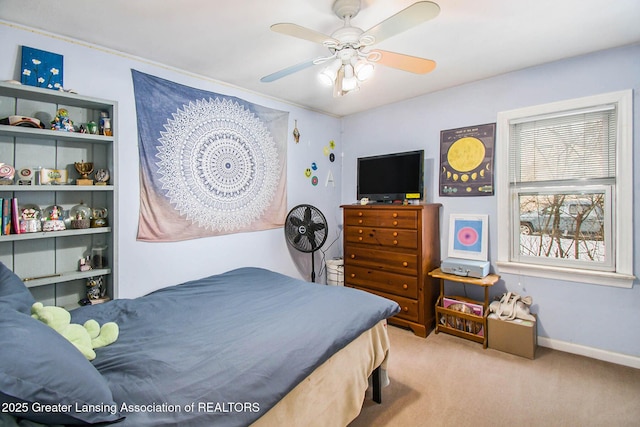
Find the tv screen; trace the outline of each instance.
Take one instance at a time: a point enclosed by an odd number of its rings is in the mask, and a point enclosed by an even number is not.
[[[371,201],[386,202],[401,201],[407,199],[423,199],[424,193],[424,150],[405,152],[358,158],[357,163],[357,199],[367,198]]]

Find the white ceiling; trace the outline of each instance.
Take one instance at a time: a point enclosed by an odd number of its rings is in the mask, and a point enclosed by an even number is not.
[[[640,42],[640,0],[634,0],[453,0],[434,0],[441,8],[440,14],[434,19],[377,44],[377,48],[435,60],[438,67],[430,74],[418,75],[378,65],[373,77],[362,84],[360,91],[335,99],[332,90],[318,82],[317,74],[323,66],[314,66],[271,83],[260,83],[261,77],[295,64],[326,55],[329,51],[321,45],[269,31],[273,23],[291,22],[328,35],[342,26],[342,22],[332,11],[332,0],[57,0],[0,0],[0,19],[68,37],[147,59],[291,103],[338,116],[346,115],[473,81],[556,60],[614,47]],[[350,23],[365,30],[414,3],[416,0],[363,0],[361,12]]]

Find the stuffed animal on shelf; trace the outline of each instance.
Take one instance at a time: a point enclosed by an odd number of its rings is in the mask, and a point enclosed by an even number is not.
[[[31,309],[32,317],[46,324],[58,332],[70,342],[89,360],[95,359],[96,355],[94,349],[106,346],[116,341],[119,334],[119,329],[117,324],[113,322],[107,322],[100,328],[98,322],[92,319],[86,321],[84,325],[75,324],[71,323],[71,316],[69,312],[62,307],[50,306],[44,306],[40,301],[33,304]]]

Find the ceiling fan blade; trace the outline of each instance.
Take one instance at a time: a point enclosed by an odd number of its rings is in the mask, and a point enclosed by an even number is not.
[[[440,7],[435,3],[427,1],[419,1],[383,21],[366,31],[362,36],[373,36],[376,43],[398,34],[437,16],[440,11]]]
[[[431,60],[408,55],[375,49],[371,52],[377,52],[381,54],[381,58],[375,63],[390,67],[418,74],[425,74],[434,70],[436,66],[436,62]]]
[[[315,65],[313,59],[305,62],[291,66],[276,72],[263,77],[259,80],[262,82],[272,82],[279,79],[312,66]]]
[[[328,40],[338,41],[329,36],[324,34],[293,23],[279,23],[273,25],[270,27],[272,31],[309,41],[321,44]]]

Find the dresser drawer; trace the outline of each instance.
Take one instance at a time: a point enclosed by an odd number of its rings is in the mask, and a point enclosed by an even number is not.
[[[345,280],[348,285],[355,285],[359,287],[387,292],[396,295],[416,299],[418,298],[418,279],[417,277],[379,271],[379,269],[361,267],[347,264],[345,267]]]
[[[347,227],[345,234],[347,242],[356,243],[361,243],[389,247],[396,247],[410,249],[418,249],[418,235],[417,230],[380,228],[364,227]]]
[[[355,286],[348,286],[351,287],[372,293],[377,295],[394,301],[398,303],[400,307],[400,312],[392,317],[396,317],[410,321],[417,322],[419,321],[419,304],[417,300],[415,300],[399,296]]]
[[[418,276],[418,255],[415,253],[393,252],[386,250],[381,250],[371,249],[363,245],[354,245],[350,244],[345,246],[345,266],[350,265],[354,265],[371,268],[381,272],[387,271],[390,272]]]
[[[351,225],[373,227],[382,227],[397,228],[416,229],[418,225],[418,214],[415,210],[389,209],[372,210],[364,209],[350,209],[345,211],[345,221],[346,225]]]

